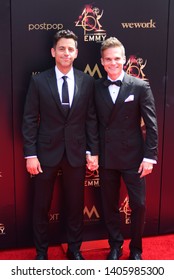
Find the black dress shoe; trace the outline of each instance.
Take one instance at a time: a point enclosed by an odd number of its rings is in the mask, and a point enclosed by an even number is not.
[[[66,256],[67,254],[67,258],[71,260],[84,260],[84,259],[80,252],[79,251],[75,252],[70,252],[72,251],[68,250]]]
[[[46,253],[46,255],[42,254],[37,254],[35,258],[35,260],[48,260],[48,257]]]
[[[131,252],[129,258],[129,260],[142,260],[142,258],[141,253],[136,252],[136,253]]]
[[[122,248],[118,249],[114,248],[112,248],[109,253],[107,257],[107,260],[120,260],[118,259],[122,256],[123,250],[122,252]]]

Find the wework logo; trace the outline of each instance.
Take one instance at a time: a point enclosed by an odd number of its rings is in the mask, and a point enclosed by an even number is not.
[[[151,18],[149,22],[133,22],[121,23],[122,26],[125,30],[125,28],[130,29],[142,28],[143,29],[152,29],[156,28],[156,22],[152,21],[154,20],[152,19]]]

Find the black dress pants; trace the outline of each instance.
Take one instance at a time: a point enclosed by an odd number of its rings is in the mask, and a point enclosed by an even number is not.
[[[105,223],[108,231],[109,237],[109,243],[111,248],[120,248],[123,243],[123,238],[122,234],[120,230],[120,219],[119,204],[120,194],[121,178],[122,178],[126,186],[129,198],[129,205],[131,209],[131,231],[130,235],[131,239],[129,247],[131,252],[142,252],[142,237],[144,228],[145,218],[145,178],[140,178],[140,174],[138,172],[138,168],[133,169],[129,170],[123,170],[107,169],[100,167],[100,181],[101,189],[102,201]]]
[[[34,194],[33,217],[33,227],[34,239],[36,250],[38,254],[46,254],[48,249],[49,243],[49,222],[48,215],[51,205],[55,181],[57,176],[58,170],[62,169],[62,177],[61,192],[63,192],[63,204],[66,209],[66,224],[67,240],[69,248],[72,252],[79,251],[82,240],[83,228],[83,218],[84,196],[84,188],[85,170],[85,166],[75,168],[70,165],[67,160],[65,155],[62,160],[58,166],[52,167],[46,167],[42,166],[43,172],[33,177],[34,182]]]

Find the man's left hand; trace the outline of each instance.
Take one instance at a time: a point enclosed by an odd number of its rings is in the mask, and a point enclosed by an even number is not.
[[[151,173],[152,173],[153,167],[153,163],[148,163],[150,162],[143,161],[140,165],[138,172],[139,173],[141,174],[140,177],[141,178]]]

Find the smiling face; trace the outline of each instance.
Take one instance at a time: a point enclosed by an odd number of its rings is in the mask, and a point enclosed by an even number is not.
[[[78,53],[75,42],[72,38],[62,38],[60,39],[59,39],[55,47],[51,49],[51,53],[53,58],[54,56],[56,65],[61,72],[65,74],[69,72],[72,66],[74,61],[77,57]]]
[[[103,50],[102,54],[101,63],[103,66],[108,75],[112,80],[116,80],[120,75],[123,69],[123,67],[126,61],[126,58],[121,47],[110,47],[104,50]]]

